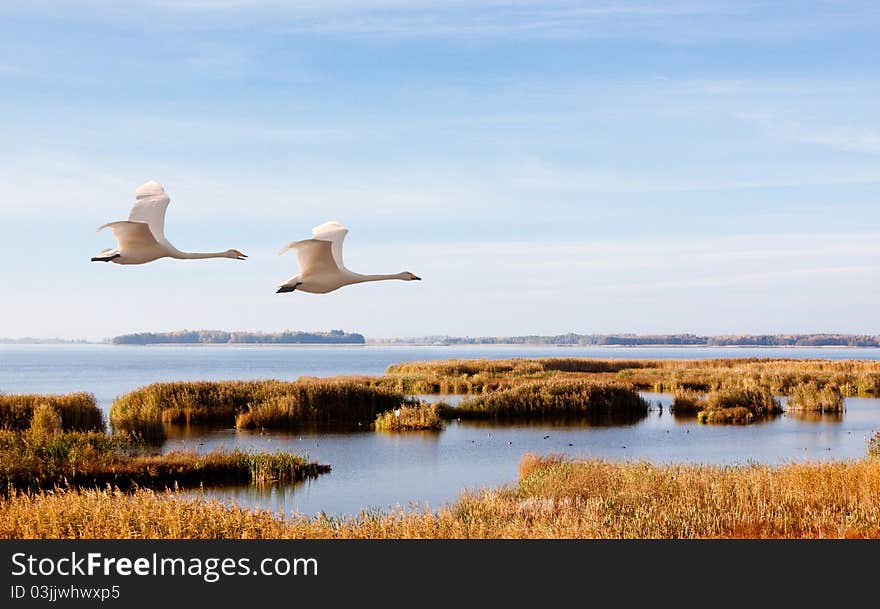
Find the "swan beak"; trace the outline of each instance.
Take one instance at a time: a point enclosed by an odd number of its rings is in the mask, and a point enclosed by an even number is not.
[[[413,275],[411,279],[412,280],[416,280],[421,281],[421,278],[417,276]]]
[[[249,257],[248,256],[240,252],[238,252],[237,260],[245,260]]]

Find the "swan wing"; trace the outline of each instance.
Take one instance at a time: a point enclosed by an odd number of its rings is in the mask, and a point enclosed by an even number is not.
[[[110,228],[118,244],[119,250],[148,248],[153,247],[160,247],[160,244],[155,237],[148,224],[144,222],[122,221],[107,223],[97,229],[99,231],[105,228]]]
[[[138,187],[135,191],[136,200],[129,217],[129,221],[146,223],[157,241],[167,243],[164,233],[164,227],[166,211],[170,202],[170,198],[163,187],[157,181],[149,181]]]
[[[329,221],[313,228],[312,231],[313,239],[328,241],[331,243],[331,249],[333,258],[336,264],[339,269],[345,269],[343,262],[342,249],[343,241],[348,232],[348,228],[336,221]]]
[[[297,260],[302,275],[325,273],[337,273],[339,269],[333,256],[331,241],[312,239],[307,239],[290,243],[281,250],[280,255],[293,248],[296,252]]]

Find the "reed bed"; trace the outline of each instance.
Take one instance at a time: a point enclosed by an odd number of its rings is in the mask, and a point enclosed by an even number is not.
[[[289,428],[305,423],[366,423],[374,421],[378,415],[408,405],[404,393],[464,393],[478,396],[455,410],[455,416],[479,417],[582,413],[585,397],[576,390],[569,391],[568,404],[559,394],[567,384],[587,383],[596,386],[672,391],[683,397],[700,393],[761,390],[778,394],[802,393],[807,400],[806,385],[822,395],[880,395],[880,362],[864,361],[788,360],[750,358],[703,360],[598,360],[583,358],[545,358],[541,359],[473,360],[446,360],[391,365],[384,376],[360,377],[303,378],[292,382],[274,380],[158,383],[144,387],[118,398],[112,405],[110,419],[115,428],[135,434],[148,441],[162,441],[165,437],[165,425],[173,423],[217,423],[245,428]],[[707,420],[747,420],[749,406],[736,405],[726,413],[706,414]],[[680,399],[673,409],[681,413],[706,409],[692,400],[690,405]],[[620,395],[610,400],[624,404],[633,397]],[[453,411],[446,407],[440,410],[440,416]]]
[[[831,413],[844,412],[844,401],[842,393],[836,385],[828,384],[822,387],[813,381],[794,387],[790,394],[786,409],[792,410],[825,413]]]
[[[425,430],[430,431],[438,431],[442,429],[443,422],[439,415],[438,405],[422,403],[417,405],[406,406],[379,414],[376,418],[374,426],[377,431],[387,431],[391,432]]]
[[[49,489],[57,486],[84,487],[98,487],[108,485],[124,489],[139,487],[162,488],[180,486],[286,483],[316,476],[330,470],[329,466],[309,462],[301,456],[289,453],[254,453],[242,451],[216,451],[201,455],[188,452],[178,452],[159,455],[132,454],[130,445],[122,438],[94,432],[66,432],[40,445],[33,445],[23,433],[0,431],[0,491]]]
[[[40,394],[22,394],[14,395],[0,394],[0,429],[15,430],[29,429],[34,411],[41,405],[48,405],[60,414],[61,426],[64,431],[105,431],[105,423],[103,415],[92,394],[83,392],[62,395]]]
[[[796,387],[812,381],[820,387],[831,385],[838,387],[844,396],[880,396],[880,362],[857,360],[804,360],[757,358],[691,360],[601,360],[585,358],[544,358],[540,359],[474,360],[446,360],[414,362],[389,366],[382,382],[411,393],[483,393],[512,386],[524,381],[559,378],[579,378],[583,380],[606,381],[618,380],[627,382],[639,389],[672,392],[679,390],[706,392],[713,390],[759,386],[780,394],[788,394]]]
[[[674,393],[672,404],[669,411],[676,415],[695,416],[706,407],[706,399],[705,394],[696,391],[680,389]]]
[[[462,495],[455,503],[434,512],[418,508],[363,513],[355,517],[285,515],[226,506],[219,502],[147,490],[125,493],[112,490],[58,490],[36,493],[16,493],[0,502],[0,538],[579,538],[880,538],[880,459],[830,463],[791,464],[782,466],[742,465],[736,466],[654,465],[644,462],[612,463],[598,460],[570,461],[562,458],[527,455],[521,461],[518,485]]]
[[[194,424],[217,423],[247,428],[287,428],[303,423],[340,423],[372,421],[379,413],[402,406],[406,401],[402,393],[380,385],[370,377],[333,377],[325,379],[305,378],[290,382],[273,380],[258,381],[174,382],[148,385],[118,398],[111,407],[110,419],[114,428],[131,432],[153,441],[164,440],[164,424]]]
[[[201,455],[188,452],[176,452],[159,455],[137,456],[94,472],[86,472],[76,481],[75,486],[97,486],[110,485],[121,488],[129,488],[133,486],[156,488],[240,484],[252,484],[259,485],[288,483],[316,477],[330,471],[330,466],[309,462],[300,455],[286,452],[268,453],[255,453],[236,449],[231,451],[220,450]]]
[[[747,388],[745,389],[726,389],[710,392],[704,408],[697,413],[697,420],[702,423],[723,423],[746,424],[781,413],[782,409],[780,403],[768,389]]]
[[[16,490],[37,490],[60,486],[87,487],[110,485],[126,489],[133,486],[166,487],[181,485],[288,482],[314,476],[329,471],[329,467],[309,462],[301,456],[284,452],[269,454],[238,451],[217,451],[203,455],[181,452],[158,455],[145,454],[129,436],[120,434],[111,436],[101,432],[63,431],[60,413],[52,406],[41,404],[34,411],[30,427],[25,431],[0,430],[0,494]]]
[[[389,366],[383,382],[409,393],[457,393],[461,394],[484,393],[509,387],[517,381],[547,379],[558,373],[584,373],[612,375],[625,368],[638,366],[638,362],[629,361],[624,365],[617,361],[608,361],[579,358],[516,359],[488,359],[470,360],[458,359],[411,362]]]
[[[447,418],[492,419],[562,417],[612,414],[633,414],[646,416],[649,405],[632,387],[624,384],[614,383],[556,379],[544,381],[527,381],[509,388],[469,398],[455,407],[443,406],[440,410],[440,416]]]
[[[127,438],[95,432],[63,432],[36,441],[30,432],[1,431],[0,436],[0,491],[49,489],[56,486],[91,487],[109,485],[125,489],[137,486],[156,488],[247,483],[255,484],[284,483],[316,476],[330,470],[329,466],[309,462],[301,456],[289,453],[254,453],[242,451],[216,451],[202,455],[186,452],[178,452],[161,455],[140,454]]]

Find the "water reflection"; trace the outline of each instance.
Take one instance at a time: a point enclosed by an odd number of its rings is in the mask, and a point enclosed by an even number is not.
[[[541,429],[558,427],[571,428],[612,427],[624,427],[638,424],[649,416],[649,412],[640,413],[628,412],[615,413],[611,412],[602,412],[586,415],[572,415],[564,417],[541,417],[497,419],[465,419],[458,421],[463,427],[484,428],[530,428]],[[656,416],[662,416],[658,411]]]
[[[288,429],[263,430],[251,429],[240,429],[226,425],[214,423],[184,424],[166,423],[162,424],[166,434],[167,442],[201,441],[208,437],[220,435],[240,435],[244,437],[249,435],[264,436],[276,436],[280,438],[319,434],[372,432],[372,422],[366,424],[362,422],[346,423],[328,423],[306,422],[301,423]]]
[[[431,404],[435,404],[444,403],[450,406],[456,406],[469,397],[471,397],[465,394],[413,394],[408,397]]]
[[[811,423],[841,423],[844,419],[844,412],[823,412],[813,411],[791,410],[785,412],[783,416],[791,417],[796,420]]]
[[[219,448],[268,451],[287,450],[332,466],[331,472],[306,482],[276,487],[209,488],[197,491],[203,496],[252,507],[310,514],[356,514],[365,508],[387,508],[419,501],[433,508],[452,501],[465,489],[500,486],[516,481],[518,463],[524,453],[554,453],[576,458],[600,458],[613,461],[646,459],[658,463],[784,463],[798,461],[858,459],[866,457],[869,440],[880,426],[880,399],[848,398],[845,414],[792,413],[753,425],[704,425],[692,417],[668,416],[672,395],[645,393],[651,405],[648,414],[631,418],[587,417],[563,420],[473,421],[447,421],[442,432],[377,433],[366,428],[311,426],[295,430],[264,432],[226,428],[177,428],[163,445],[162,451],[185,449],[203,451]]]

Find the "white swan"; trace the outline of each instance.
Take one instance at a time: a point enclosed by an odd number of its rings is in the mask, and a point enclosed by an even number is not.
[[[136,199],[128,220],[108,223],[98,228],[96,232],[109,227],[117,241],[117,247],[104,250],[90,260],[92,261],[111,262],[124,265],[143,264],[165,257],[181,259],[227,258],[243,260],[247,257],[237,250],[231,249],[224,252],[208,253],[192,253],[179,251],[165,238],[164,231],[165,215],[170,199],[163,187],[157,181],[148,181],[135,190]]]
[[[296,290],[312,293],[322,294],[330,292],[347,285],[373,281],[392,280],[412,281],[421,279],[409,271],[388,275],[364,275],[350,271],[343,265],[342,250],[343,241],[348,232],[348,228],[337,222],[331,220],[312,229],[313,238],[293,242],[282,248],[278,255],[295,248],[300,273],[281,285],[277,293],[292,292]]]

